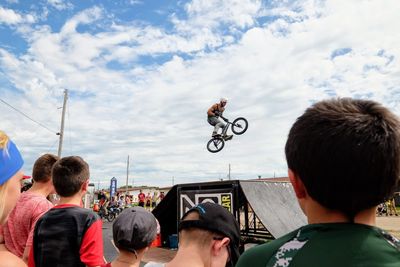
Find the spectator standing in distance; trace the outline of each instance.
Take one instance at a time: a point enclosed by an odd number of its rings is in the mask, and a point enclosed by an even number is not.
[[[204,203],[198,205],[191,209],[183,216],[179,226],[179,248],[176,255],[172,261],[166,264],[151,262],[147,263],[144,267],[185,267],[189,266],[216,267],[235,266],[239,256],[240,233],[239,226],[234,216],[227,210],[218,204],[212,203]]]
[[[163,191],[161,191],[160,193],[159,200],[160,198],[160,202],[164,199],[165,195]]]
[[[155,208],[158,203],[158,199],[159,199],[157,191],[155,191],[153,192],[152,201],[152,205],[151,205],[153,209]]]
[[[14,207],[20,195],[21,185],[21,181],[24,175],[22,169],[24,162],[20,153],[16,146],[3,131],[0,131],[0,225],[6,222],[8,215]],[[4,240],[2,235],[0,235],[0,267],[22,267],[26,266],[22,260],[7,250],[4,244]]]
[[[89,166],[83,159],[77,156],[71,156],[65,157],[56,162],[52,171],[53,183],[56,191],[60,196],[60,204],[51,209],[37,221],[34,233],[32,249],[29,258],[29,267],[52,267],[56,266],[61,267],[87,267],[99,266],[104,263],[103,256],[102,221],[93,211],[80,207],[82,197],[86,194],[89,181]]]
[[[145,200],[146,196],[145,195],[142,191],[142,189],[140,189],[140,193],[138,195],[138,203],[139,203],[138,205],[142,207],[146,206],[145,205]]]
[[[50,154],[44,154],[35,161],[32,173],[32,178],[34,182],[31,188],[27,191],[21,194],[14,209],[11,212],[7,221],[3,226],[3,234],[6,248],[11,252],[22,259],[27,263],[30,250],[32,245],[32,241],[35,224],[39,218],[54,205],[46,199],[48,195],[54,192],[54,188],[51,176],[51,171],[54,164],[59,158],[57,156]]]
[[[331,267],[345,267],[358,266],[369,267],[400,266],[400,241],[375,226],[375,211],[378,204],[391,197],[399,183],[400,171],[400,122],[398,117],[381,105],[373,101],[343,98],[318,102],[307,109],[303,115],[299,117],[291,128],[285,148],[289,177],[300,206],[307,217],[309,224],[273,241],[250,249],[241,256],[237,265],[239,267],[266,267],[275,266],[308,267],[318,266]]]
[[[125,204],[124,196],[122,194],[120,197],[119,195],[118,206],[120,208],[124,208]]]
[[[387,202],[388,212],[390,216],[398,216],[398,214],[396,209],[395,200],[393,196],[392,198],[388,199]]]
[[[146,203],[146,207],[149,211],[151,207],[152,198],[150,194],[150,192],[148,192],[146,197],[145,199]]]
[[[119,249],[119,253],[116,259],[109,263],[102,265],[102,267],[139,267],[144,254],[156,237],[157,231],[157,225],[155,217],[148,211],[141,207],[126,208],[116,219],[113,224],[113,239],[115,246]]]
[[[130,196],[128,195],[126,196],[125,197],[125,207],[130,207],[132,203],[132,200]]]

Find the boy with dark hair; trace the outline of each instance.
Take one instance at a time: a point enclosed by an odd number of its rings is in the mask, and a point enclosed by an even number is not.
[[[289,176],[299,203],[308,220],[308,224],[276,240],[249,250],[242,255],[237,266],[267,267],[272,266],[308,267],[319,266],[330,267],[371,266],[400,266],[400,241],[375,226],[375,211],[378,204],[391,197],[399,182],[400,168],[400,122],[397,116],[381,105],[373,101],[344,98],[318,102],[307,109],[303,115],[299,117],[290,130],[285,149],[289,170]]]
[[[144,267],[182,267],[191,266],[216,267],[235,266],[239,256],[240,231],[239,226],[234,216],[226,208],[214,203],[202,203],[189,210],[183,217],[179,225],[179,248],[176,255],[173,260],[166,264],[151,262],[147,263]]]
[[[89,180],[89,166],[83,159],[77,156],[65,157],[56,162],[52,170],[53,184],[58,195],[60,195],[60,204],[51,209],[39,219],[35,227],[32,250],[29,256],[29,266],[44,267],[56,266],[61,267],[72,267],[99,266],[104,263],[103,256],[102,225],[102,221],[95,213],[80,206],[82,198],[86,193]]]
[[[27,262],[32,243],[33,234],[36,222],[43,214],[53,207],[52,203],[45,198],[54,191],[53,183],[51,177],[51,171],[54,164],[59,158],[57,156],[50,154],[44,154],[35,161],[32,173],[32,178],[34,182],[31,188],[27,191],[21,194],[16,205],[10,214],[7,221],[3,226],[3,234],[6,248],[11,252]]]

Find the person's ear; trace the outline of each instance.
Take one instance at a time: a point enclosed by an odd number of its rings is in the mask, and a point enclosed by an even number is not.
[[[290,181],[292,185],[297,198],[300,199],[304,198],[307,196],[307,192],[305,187],[303,183],[296,173],[295,173],[290,169],[288,169],[288,174]]]
[[[214,241],[212,247],[212,252],[213,256],[217,256],[226,248],[223,248],[229,246],[230,240],[228,237],[225,237],[220,240],[212,240]]]
[[[89,181],[88,179],[87,181],[82,184],[81,189],[83,192],[86,192],[88,187]]]

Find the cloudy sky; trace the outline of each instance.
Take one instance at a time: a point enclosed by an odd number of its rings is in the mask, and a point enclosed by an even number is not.
[[[125,183],[127,155],[131,160],[129,182],[138,185],[170,186],[173,179],[175,183],[195,182],[226,179],[230,163],[233,180],[287,175],[283,150],[289,128],[296,118],[313,102],[330,97],[352,97],[373,99],[382,102],[400,115],[400,32],[398,28],[400,5],[399,0],[306,0],[302,1],[218,0],[107,0],[102,1],[24,0],[0,0],[0,128],[9,134],[21,150],[26,161],[25,172],[30,174],[33,161],[43,153],[57,153],[63,94],[64,88],[69,90],[66,116],[63,155],[80,155],[90,164],[92,181],[105,187],[113,176],[117,177],[120,185]],[[205,149],[212,130],[206,120],[206,109],[224,96],[229,100],[225,116],[232,119],[241,116],[246,117],[251,125],[243,136],[235,136],[220,153],[212,154]],[[9,105],[31,118],[34,122],[13,109]]]

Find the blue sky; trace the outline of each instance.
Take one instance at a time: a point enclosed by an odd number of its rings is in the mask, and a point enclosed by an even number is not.
[[[232,164],[232,178],[245,179],[286,175],[287,170],[283,150],[289,128],[296,118],[313,102],[330,97],[352,97],[373,99],[383,103],[399,114],[400,78],[400,33],[396,27],[400,4],[397,0],[330,0],[325,1],[305,0],[301,1],[221,0],[162,1],[149,0],[83,1],[43,0],[39,1],[1,0],[0,8],[0,98],[50,129],[44,129],[0,102],[0,128],[9,134],[20,147],[26,160],[25,171],[29,174],[35,159],[43,153],[57,153],[57,133],[60,123],[63,89],[69,90],[63,155],[80,155],[90,163],[92,180],[106,186],[112,176],[118,177],[120,184],[125,182],[127,154],[131,156],[130,180],[139,185],[171,186],[172,176],[176,183],[208,181],[227,178],[228,164]],[[244,115],[250,122],[249,132],[227,143],[223,151],[217,154],[210,154],[205,148],[212,129],[206,122],[206,110],[221,97],[229,98],[226,116],[232,119]]]

